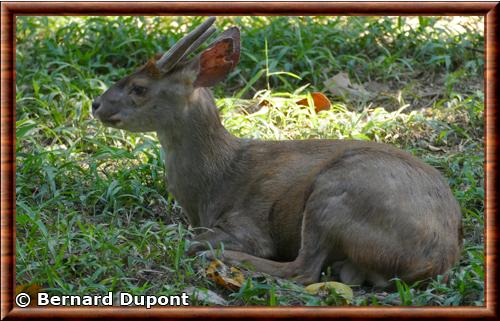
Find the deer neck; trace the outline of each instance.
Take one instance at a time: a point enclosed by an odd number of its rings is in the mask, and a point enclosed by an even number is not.
[[[238,139],[229,133],[222,125],[212,95],[208,89],[200,88],[195,91],[184,111],[184,114],[176,120],[175,126],[167,126],[157,132],[160,142],[165,153],[165,162],[168,188],[186,212],[192,225],[197,226],[203,223],[204,219],[200,217],[200,209],[205,207],[210,198],[210,192],[216,184],[220,184],[224,173],[228,169],[238,147],[239,143]]]

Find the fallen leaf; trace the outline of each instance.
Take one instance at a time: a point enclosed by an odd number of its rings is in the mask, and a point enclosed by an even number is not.
[[[189,295],[196,300],[201,301],[208,304],[225,306],[229,303],[223,298],[216,293],[210,290],[206,289],[200,289],[193,287],[189,287],[184,290],[185,293]]]
[[[330,108],[331,104],[328,98],[323,94],[319,92],[314,92],[310,94],[312,98],[314,106],[314,108],[317,113],[323,110],[327,110]],[[304,106],[309,106],[309,102],[307,98],[306,98],[296,102],[296,104]]]
[[[219,260],[213,260],[208,267],[206,271],[207,277],[213,280],[218,284],[228,289],[235,291],[242,287],[245,280],[243,275],[241,271],[234,267],[230,267],[230,268]]]
[[[358,99],[367,99],[373,97],[374,95],[366,90],[363,86],[356,84],[352,84],[347,73],[342,72],[327,80],[324,82],[325,88],[331,93],[336,96],[347,97],[352,97]]]
[[[332,281],[330,282],[315,283],[305,287],[305,291],[313,295],[317,295],[323,292],[328,292],[333,290],[345,300],[348,305],[353,301],[353,291],[349,286],[339,282],[334,282]]]
[[[38,284],[22,284],[15,287],[15,294],[16,296],[21,293],[25,293],[29,295],[31,300],[29,306],[36,306],[37,304],[38,293],[44,288]]]
[[[260,107],[266,107],[270,105],[270,102],[268,100],[264,99],[260,101],[258,105]]]

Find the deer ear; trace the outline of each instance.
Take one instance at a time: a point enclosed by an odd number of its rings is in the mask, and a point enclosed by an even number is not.
[[[211,87],[223,79],[232,71],[239,61],[240,53],[240,33],[238,27],[232,27],[221,34],[217,40],[199,56],[199,65],[198,74],[194,84],[195,87]]]

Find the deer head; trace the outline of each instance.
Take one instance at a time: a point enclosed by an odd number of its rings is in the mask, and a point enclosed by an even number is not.
[[[104,125],[136,132],[157,131],[162,128],[174,126],[183,112],[191,103],[193,96],[199,88],[212,86],[224,78],[235,67],[239,60],[240,48],[239,30],[234,26],[221,34],[215,42],[200,54],[189,60],[189,55],[194,52],[217,30],[211,26],[216,19],[212,16],[183,38],[158,59],[152,59],[130,75],[120,80],[95,100],[92,104],[92,111],[94,116],[101,121]]]

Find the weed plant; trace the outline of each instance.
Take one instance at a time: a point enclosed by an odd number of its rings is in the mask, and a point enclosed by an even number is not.
[[[192,287],[201,292],[212,291],[232,305],[336,305],[340,302],[335,294],[314,296],[306,293],[303,287],[290,281],[245,271],[246,282],[239,291],[233,292],[218,286],[204,275],[207,264],[203,258],[186,256],[185,252],[193,233],[175,201],[168,193],[164,181],[164,156],[154,133],[137,134],[106,128],[91,117],[92,99],[154,55],[170,46],[203,17],[17,17],[16,59],[16,280],[18,284],[39,284],[50,294],[102,294],[108,291],[124,291],[136,294],[173,295]],[[216,23],[220,29],[233,25],[240,26],[242,34],[242,54],[240,64],[226,81],[214,88],[224,124],[236,136],[261,139],[304,139],[321,138],[370,140],[389,143],[409,151],[440,170],[445,175],[462,208],[465,242],[461,259],[446,276],[411,285],[395,279],[392,291],[356,287],[353,305],[431,305],[435,306],[484,305],[484,109],[483,76],[484,65],[482,17],[244,17],[220,17]],[[347,73],[352,82],[370,88],[374,84],[380,88],[372,100],[333,96],[324,86],[324,81],[340,72]],[[332,109],[320,113],[295,103],[314,91],[322,91],[332,100]],[[205,305],[206,301],[193,299],[192,304]]]

